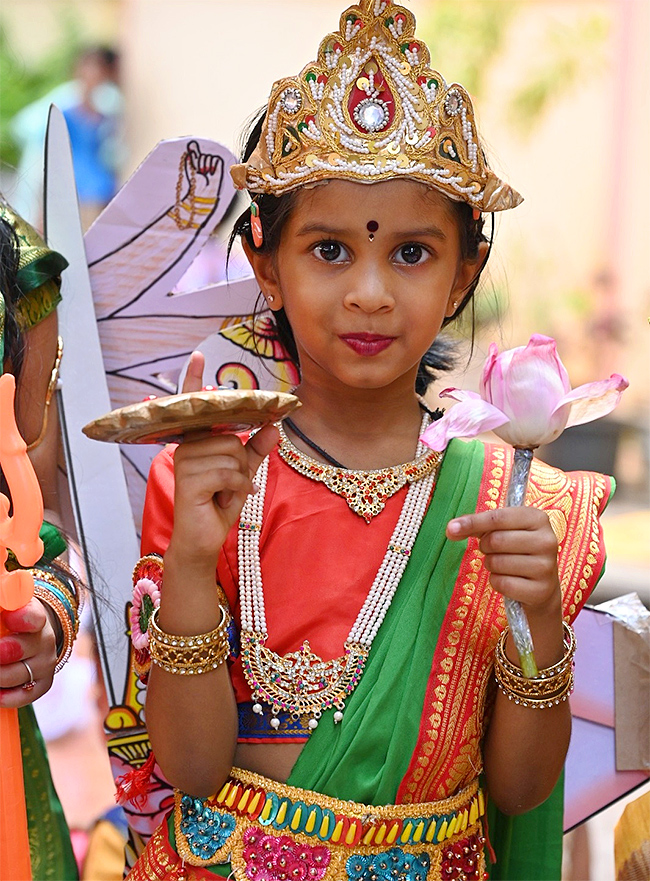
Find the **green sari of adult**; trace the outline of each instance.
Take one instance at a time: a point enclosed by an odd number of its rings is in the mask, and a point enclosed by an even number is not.
[[[67,824],[51,775],[45,745],[31,704],[18,710],[21,743],[31,865],[33,881],[76,881],[78,873]],[[44,545],[43,560],[52,560],[66,550],[66,544],[56,527],[44,522],[39,533]],[[0,315],[3,305],[0,294]]]
[[[32,875],[33,881],[76,881],[79,876],[66,820],[52,780],[45,744],[41,735],[32,705],[18,709]],[[20,261],[16,281],[23,297],[14,305],[18,323],[22,331],[27,331],[53,311],[60,299],[58,276],[67,264],[64,258],[49,249],[33,228],[15,214],[5,203],[0,203],[0,216],[15,229],[20,241]],[[66,544],[58,530],[49,523],[44,523],[39,533],[44,545],[43,560],[52,560],[66,550]],[[0,291],[0,375],[4,367],[5,301]]]
[[[331,714],[326,713],[304,748],[289,777],[288,784],[343,799],[378,805],[409,801],[409,781],[415,781],[410,790],[418,792],[418,764],[427,750],[427,716],[430,712],[432,663],[449,633],[449,610],[471,553],[478,551],[466,542],[449,542],[445,536],[446,523],[456,515],[498,505],[509,474],[508,452],[481,444],[452,441],[445,455],[433,497],[399,587],[369,655],[363,677],[346,704],[344,724],[335,725]],[[500,881],[559,879],[561,871],[563,792],[561,780],[545,804],[520,817],[505,817],[490,805],[489,836],[497,858],[489,876]],[[587,596],[570,596],[568,617],[572,617]],[[196,872],[228,877],[230,866],[217,866]],[[453,793],[428,790],[425,798],[440,798]],[[499,629],[486,620],[484,629],[493,629],[492,648]],[[600,478],[603,499],[610,489],[604,478]],[[174,845],[173,821],[168,824],[169,841]],[[412,708],[426,707],[422,719]],[[496,621],[503,627],[502,603]],[[547,479],[546,496],[555,484]],[[594,475],[582,476],[588,486]],[[541,466],[544,473],[562,474]],[[479,731],[484,732],[485,720],[479,721]]]

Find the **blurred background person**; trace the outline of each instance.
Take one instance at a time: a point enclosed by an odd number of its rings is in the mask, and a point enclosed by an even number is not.
[[[61,109],[66,119],[70,135],[75,175],[83,226],[86,230],[119,189],[119,171],[124,155],[122,136],[123,97],[118,82],[119,54],[111,47],[98,45],[83,49],[75,61],[73,78],[21,109],[11,121],[11,132],[22,153],[16,171],[16,186],[12,199],[18,211],[38,228],[42,228],[42,176],[43,149],[49,106],[54,103]]]

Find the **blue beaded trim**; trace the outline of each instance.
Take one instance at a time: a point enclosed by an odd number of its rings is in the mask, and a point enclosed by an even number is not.
[[[347,881],[427,881],[430,864],[430,856],[425,852],[418,855],[405,853],[401,848],[395,847],[385,852],[374,855],[361,855],[355,854],[348,858],[346,865]]]
[[[184,795],[181,801],[181,819],[180,828],[186,839],[191,852],[197,857],[203,860],[210,860],[215,854],[226,842],[236,827],[236,819],[229,814],[220,812],[205,805],[202,799]]]

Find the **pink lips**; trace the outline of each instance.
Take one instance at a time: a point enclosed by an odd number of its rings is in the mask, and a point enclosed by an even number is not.
[[[387,336],[367,333],[357,333],[353,334],[342,334],[339,338],[358,354],[364,356],[373,356],[378,354],[383,351],[391,345],[395,338]]]

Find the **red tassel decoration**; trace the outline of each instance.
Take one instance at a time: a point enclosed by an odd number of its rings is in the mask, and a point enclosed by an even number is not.
[[[140,768],[135,768],[116,779],[117,788],[116,793],[116,800],[118,804],[125,804],[128,800],[138,809],[142,809],[152,788],[152,776],[155,764],[155,755],[151,749],[147,759]]]

